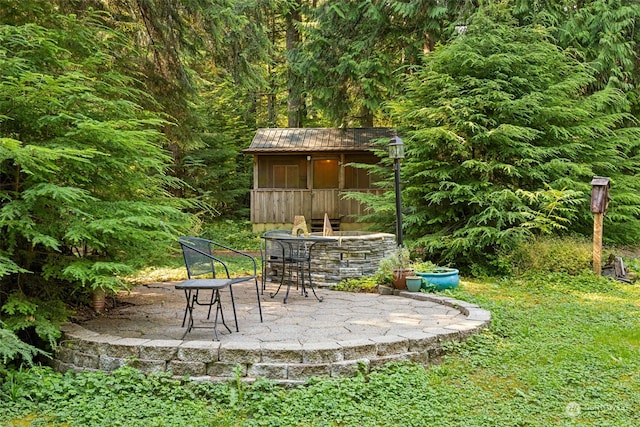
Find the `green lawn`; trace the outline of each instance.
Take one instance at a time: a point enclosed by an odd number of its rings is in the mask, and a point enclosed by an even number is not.
[[[442,364],[426,370],[416,365],[390,365],[385,369],[366,376],[340,380],[314,380],[304,387],[285,389],[263,381],[250,386],[237,383],[211,385],[175,381],[165,376],[143,377],[127,368],[110,377],[103,374],[59,375],[40,368],[18,372],[5,379],[0,392],[0,425],[143,426],[463,426],[640,426],[640,287],[596,278],[586,273],[577,277],[560,274],[540,275],[510,280],[464,281],[452,296],[477,303],[493,312],[493,321],[490,330],[452,348]]]

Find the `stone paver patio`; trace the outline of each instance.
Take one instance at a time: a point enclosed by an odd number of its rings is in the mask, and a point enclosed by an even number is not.
[[[213,341],[212,329],[195,329],[181,340],[184,330],[181,326],[185,301],[182,292],[175,290],[173,283],[157,283],[136,287],[131,292],[118,295],[118,305],[104,314],[81,324],[65,324],[62,345],[57,353],[55,364],[58,370],[114,370],[125,364],[137,367],[145,372],[171,371],[175,376],[189,376],[195,379],[216,381],[234,377],[238,372],[246,381],[264,377],[285,384],[303,382],[311,376],[350,376],[363,369],[370,370],[394,360],[410,360],[427,365],[438,360],[442,353],[442,344],[448,341],[460,341],[488,326],[491,313],[475,305],[436,294],[402,292],[392,296],[340,292],[323,289],[317,291],[325,300],[319,303],[313,296],[306,298],[292,289],[288,304],[283,304],[281,295],[270,299],[268,289],[261,298],[264,322],[260,324],[254,285],[248,282],[234,286],[240,332],[235,331],[229,296],[225,292],[223,299],[227,323],[234,333],[229,333],[219,326],[220,341]],[[206,309],[196,310],[196,322],[207,326]]]

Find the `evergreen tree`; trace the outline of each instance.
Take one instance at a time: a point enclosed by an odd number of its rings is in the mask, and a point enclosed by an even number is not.
[[[590,88],[591,92],[610,85],[626,92],[631,104],[632,113],[637,116],[640,109],[640,103],[637,93],[637,88],[640,84],[640,74],[637,69],[640,64],[640,4],[635,0],[589,0],[577,2],[569,0],[558,1],[522,0],[511,0],[515,4],[514,15],[518,17],[520,25],[535,23],[546,26],[556,38],[560,46],[573,49],[585,61],[592,65],[596,72],[596,78]]]
[[[560,26],[558,38],[562,46],[571,47],[580,52],[585,61],[589,62],[596,71],[596,80],[593,86],[596,91],[608,85],[621,89],[631,94],[636,114],[640,109],[637,93],[637,89],[640,85],[640,75],[637,68],[640,63],[640,4],[636,1],[612,0],[593,0],[584,3],[579,7],[568,10],[569,14],[568,19]]]
[[[406,190],[403,195],[409,212],[405,219],[407,234],[439,262],[454,262],[459,265],[489,260],[501,250],[510,247],[535,232],[567,231],[589,233],[592,221],[588,202],[592,175],[611,176],[615,190],[608,217],[609,237],[621,241],[633,241],[640,237],[638,218],[640,212],[638,146],[640,131],[634,127],[624,127],[636,120],[627,113],[629,106],[623,92],[610,85],[592,94],[587,90],[595,83],[594,70],[558,48],[546,30],[537,26],[516,27],[502,9],[479,13],[466,32],[447,45],[435,49],[409,79],[405,96],[390,106],[408,147],[403,169]]]
[[[0,315],[9,315],[4,324],[12,330],[27,330],[36,327],[38,334],[52,340],[58,330],[47,324],[47,318],[56,316],[56,301],[99,288],[117,290],[123,286],[122,276],[132,271],[133,266],[149,262],[153,256],[170,250],[175,237],[188,226],[191,219],[180,211],[186,204],[170,197],[166,189],[179,184],[166,174],[172,158],[162,149],[163,137],[160,131],[165,122],[160,115],[140,106],[154,101],[138,88],[136,82],[115,67],[121,59],[138,55],[124,35],[103,25],[102,14],[94,13],[82,17],[57,15],[50,18],[55,27],[48,28],[34,24],[0,25],[0,212]]]
[[[304,26],[302,48],[294,59],[297,74],[306,76],[305,87],[308,94],[308,102],[313,108],[321,111],[336,126],[361,126],[366,127],[388,123],[388,118],[384,116],[382,105],[397,94],[403,78],[409,67],[420,62],[424,53],[431,51],[436,44],[447,40],[466,19],[475,8],[474,0],[455,1],[420,0],[406,1],[395,0],[387,1],[352,0],[323,2],[310,11],[309,22]]]
[[[305,28],[304,47],[297,61],[297,74],[306,76],[305,86],[310,94],[313,107],[319,109],[337,126],[373,126],[375,114],[379,114],[382,102],[388,99],[393,92],[397,82],[392,79],[394,70],[400,65],[400,53],[392,47],[394,41],[389,37],[391,10],[388,3],[376,1],[359,1],[351,0],[344,2],[328,2],[320,4],[314,11],[310,22]]]

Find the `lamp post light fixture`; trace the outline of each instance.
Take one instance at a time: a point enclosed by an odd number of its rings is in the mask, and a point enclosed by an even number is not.
[[[389,156],[393,161],[393,166],[395,174],[395,190],[396,212],[396,224],[397,242],[398,246],[403,246],[402,220],[401,205],[400,169],[400,159],[404,158],[404,145],[402,139],[397,136],[392,137],[389,146]]]

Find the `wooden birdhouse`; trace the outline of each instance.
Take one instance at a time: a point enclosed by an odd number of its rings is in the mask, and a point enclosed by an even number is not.
[[[610,178],[606,177],[594,176],[591,182],[592,187],[591,202],[591,213],[605,213],[607,209],[609,198]]]

